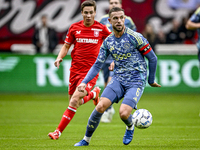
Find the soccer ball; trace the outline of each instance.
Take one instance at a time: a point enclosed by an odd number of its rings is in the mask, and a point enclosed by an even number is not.
[[[140,129],[144,129],[149,127],[152,123],[153,119],[152,121],[152,116],[150,112],[148,110],[144,109],[139,109],[135,111],[132,116],[133,123],[135,126],[136,127]]]

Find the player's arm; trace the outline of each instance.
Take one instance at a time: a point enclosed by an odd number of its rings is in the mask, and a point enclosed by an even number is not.
[[[108,54],[105,49],[106,46],[105,45],[106,42],[104,41],[100,49],[100,51],[97,58],[95,63],[93,65],[88,72],[86,76],[83,80],[82,82],[87,84],[90,80],[91,80],[98,74],[102,67],[104,63],[108,56]]]
[[[185,26],[187,30],[188,29],[191,30],[196,30],[194,29],[200,28],[200,20],[199,19],[200,15],[199,17],[200,13],[200,7],[198,8],[197,9],[191,17],[190,17]]]
[[[149,75],[148,82],[150,86],[155,87],[161,87],[161,85],[160,85],[155,82],[155,78],[157,63],[157,57],[154,52],[149,43],[142,35],[143,34],[137,33],[135,33],[134,36],[137,42],[138,50],[140,51],[141,55],[142,55],[148,59],[149,69]]]
[[[157,57],[152,49],[148,52],[148,53],[144,55],[148,60],[149,64],[149,75],[148,82],[150,86],[155,87],[160,87],[162,86],[158,84],[154,81],[155,79],[156,70],[157,64]]]
[[[64,43],[59,53],[55,62],[54,61],[54,65],[58,68],[59,68],[60,64],[63,60],[63,59],[67,54],[71,45],[69,44]]]
[[[78,87],[79,92],[84,92],[85,88],[86,88],[86,84],[91,80],[98,74],[102,67],[104,63],[97,60],[96,61],[92,67],[91,67],[86,76],[83,80],[82,82]]]
[[[106,47],[105,45],[106,41],[105,43],[106,40],[105,40],[102,45],[98,56],[96,61],[93,65],[88,72],[86,76],[83,80],[82,82],[78,87],[79,92],[84,92],[85,88],[86,88],[86,84],[91,80],[98,74],[102,67],[109,54],[109,53],[106,52],[105,47]]]
[[[190,20],[188,20],[185,27],[189,30],[194,30],[198,28],[200,28],[200,22],[198,23],[193,22]]]

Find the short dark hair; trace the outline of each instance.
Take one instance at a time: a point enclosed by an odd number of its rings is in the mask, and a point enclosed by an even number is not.
[[[124,9],[117,7],[113,7],[109,12],[109,17],[110,17],[112,12],[114,12],[123,11],[124,13]]]
[[[122,4],[122,0],[119,0],[120,4]],[[109,0],[109,4],[110,2],[110,0]]]
[[[89,6],[93,6],[94,7],[94,11],[96,11],[96,2],[93,0],[88,0],[84,1],[81,5],[81,11],[83,11],[84,7]]]

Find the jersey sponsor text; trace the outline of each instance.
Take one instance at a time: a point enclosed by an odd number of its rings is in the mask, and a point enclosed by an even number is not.
[[[82,38],[78,38],[75,40],[79,43],[90,43],[97,44],[98,43],[98,39],[94,39]]]

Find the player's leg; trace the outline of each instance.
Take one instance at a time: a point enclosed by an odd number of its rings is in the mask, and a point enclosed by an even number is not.
[[[134,126],[132,121],[132,117],[131,113],[133,109],[131,106],[125,104],[121,104],[119,114],[120,112],[120,117],[122,121],[126,124],[126,130],[125,134],[123,138],[123,142],[126,146],[127,145],[132,141],[134,130]]]
[[[91,100],[92,99],[95,106],[97,105],[99,101],[99,97],[100,91],[101,89],[99,87],[95,87],[92,91],[92,89],[95,85],[98,78],[98,75],[90,81],[87,85],[86,92],[87,90],[87,94],[86,96],[82,98],[82,104],[84,104]],[[78,85],[82,82],[83,78],[82,78],[77,85]]]
[[[113,116],[115,113],[114,107],[111,105],[103,114],[101,120],[101,122],[106,123],[110,123],[112,120]],[[111,81],[113,73],[113,71],[110,71],[108,68],[110,65],[110,64],[106,66],[107,68],[107,69],[106,72],[107,70],[107,75],[104,77],[104,81],[106,81],[106,85]],[[109,73],[109,76],[108,74]]]
[[[58,126],[54,132],[50,132],[48,135],[50,139],[56,140],[60,137],[62,132],[66,126],[65,124],[66,120],[64,116],[70,116],[67,114],[70,114],[70,107],[68,107],[65,111]],[[73,95],[69,95],[69,102],[70,100],[72,96]],[[74,111],[77,111],[75,110],[71,112],[73,113],[71,114],[74,114]]]
[[[51,139],[55,140],[59,138],[61,134],[67,126],[70,123],[74,116],[78,107],[81,105],[82,105],[82,99],[87,93],[86,89],[85,92],[79,92],[76,88],[76,90],[72,96],[68,107],[64,113],[59,124],[57,128],[54,132],[49,133],[48,135]]]
[[[83,140],[82,140],[74,145],[75,146],[85,146],[89,145],[89,143],[94,132],[98,126],[102,115],[105,110],[114,102],[118,100],[117,97],[117,95],[115,91],[109,87],[106,87],[101,96],[100,101],[97,105],[96,107],[90,116],[89,120],[88,121],[86,132],[84,137]]]
[[[75,79],[77,79],[77,75],[72,72],[70,74],[70,80],[69,80],[71,84],[69,84],[69,90],[68,92],[70,100],[69,101],[69,105],[68,107],[63,114],[60,122],[57,128],[54,132],[50,132],[48,135],[51,139],[55,140],[59,138],[61,135],[61,134],[66,127],[70,122],[74,116],[78,107],[82,104],[81,98],[82,99],[86,94],[87,96],[87,91],[83,92],[79,92],[76,88],[76,87],[79,82],[80,81]]]
[[[107,85],[109,76],[109,71],[110,73],[109,69],[110,63],[104,63],[103,67],[102,68],[103,75],[104,81],[104,89]],[[101,118],[101,122],[108,123],[110,122],[109,118],[109,114],[110,112],[109,111],[112,106],[110,106],[103,114]]]
[[[89,118],[87,126],[85,135],[83,139],[84,140],[82,140],[74,145],[75,146],[85,146],[89,145],[89,143],[94,132],[98,126],[102,115],[103,113],[112,103],[108,98],[102,97],[101,97],[99,102],[96,107],[93,111]]]
[[[132,115],[131,113],[133,109],[137,109],[137,104],[142,95],[144,88],[134,87],[131,88],[127,90],[125,96],[124,94],[124,99],[121,104],[119,112],[121,120],[126,124],[126,130],[125,134],[123,138],[123,143],[126,145],[128,145],[132,140],[134,132],[134,126],[132,120]]]
[[[112,120],[114,113],[115,115],[115,110],[112,104],[103,114],[101,120],[101,122],[106,123],[110,123]]]

